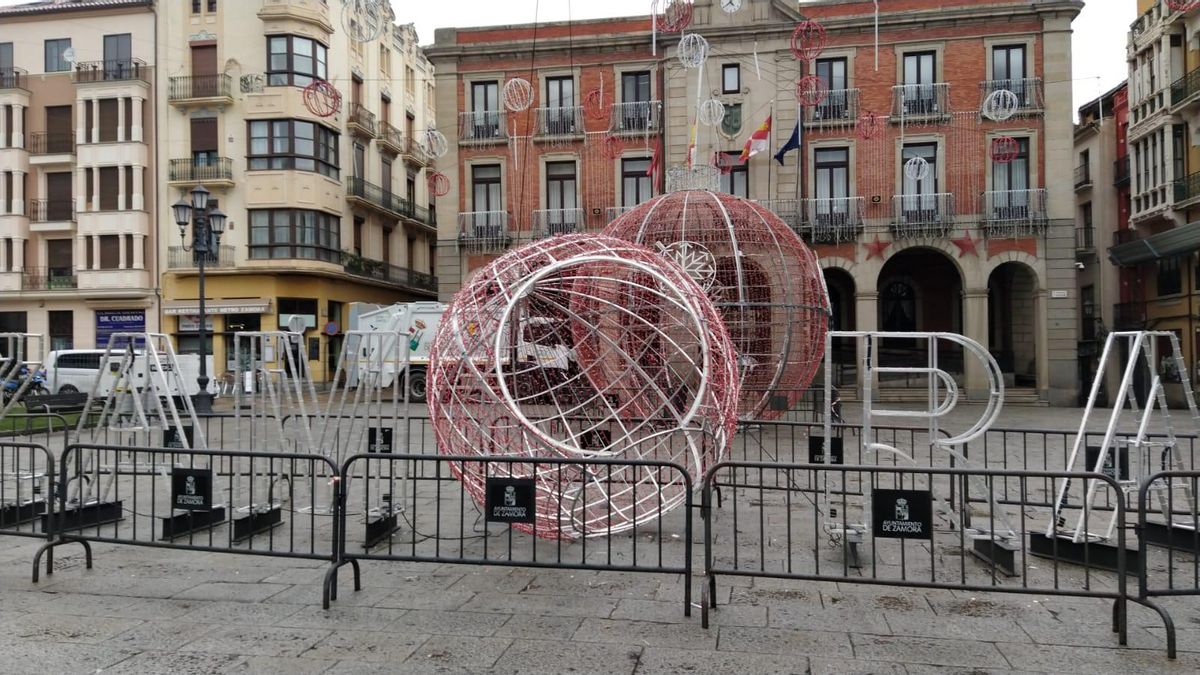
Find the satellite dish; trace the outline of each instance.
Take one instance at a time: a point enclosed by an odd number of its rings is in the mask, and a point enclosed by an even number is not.
[[[76,60],[76,52],[73,47],[69,47],[63,51],[62,56],[63,60],[69,63],[74,64]]]
[[[295,333],[303,333],[306,327],[306,321],[303,316],[297,315],[292,315],[288,320],[287,326],[290,332]]]

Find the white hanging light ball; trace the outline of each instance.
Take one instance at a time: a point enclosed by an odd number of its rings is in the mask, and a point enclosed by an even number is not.
[[[681,37],[678,47],[678,59],[683,66],[690,69],[699,68],[706,61],[709,51],[709,45],[706,39],[696,33],[687,33]]]
[[[436,129],[429,129],[425,131],[426,141],[426,149],[436,158],[443,158],[448,152],[448,142],[444,134]]]
[[[905,162],[904,169],[905,176],[911,180],[919,181],[928,177],[930,172],[930,164],[923,158],[918,156],[910,159]]]
[[[990,120],[998,122],[1002,122],[1012,117],[1018,111],[1020,104],[1019,99],[1015,93],[1006,89],[1001,89],[993,92],[986,97],[981,111],[984,116]]]
[[[506,82],[503,92],[503,104],[506,109],[513,112],[524,111],[532,105],[534,98],[534,89],[530,82],[522,78],[512,78]]]
[[[707,125],[714,126],[719,125],[722,121],[725,115],[725,107],[721,101],[715,98],[711,98],[701,103],[698,112],[698,117],[700,122]]]

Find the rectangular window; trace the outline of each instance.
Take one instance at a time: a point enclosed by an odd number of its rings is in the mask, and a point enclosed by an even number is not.
[[[70,70],[70,64],[63,55],[71,46],[71,38],[62,38],[60,39],[49,39],[44,41],[44,54],[45,58],[44,69],[46,73],[57,72],[64,72]]]
[[[1017,81],[1026,79],[1026,54],[1024,45],[1004,45],[993,47],[992,56],[992,79],[996,81]],[[1006,84],[1001,87],[1011,89]]]
[[[578,228],[577,197],[576,164],[572,161],[564,162],[546,162],[546,190],[547,200],[546,205],[549,211],[546,215],[545,225],[550,236],[575,232]]]
[[[379,67],[382,74],[387,75],[390,73],[390,52],[385,46],[381,45],[380,48],[380,60]]]
[[[646,103],[651,101],[650,71],[622,72],[622,103]]]
[[[937,220],[939,213],[939,205],[937,197],[938,187],[937,144],[932,143],[907,144],[903,147],[900,171],[903,176],[901,204],[906,222],[931,222]],[[922,178],[910,178],[904,170],[903,165],[912,159],[919,157],[928,164],[928,170]]]
[[[268,36],[267,73],[269,86],[284,86],[289,85],[303,87],[311,83],[314,78],[323,80],[327,79],[327,47],[321,43],[309,38],[290,35]]]
[[[48,330],[50,337],[50,350],[65,350],[73,348],[73,312],[69,310],[57,311],[48,311]]]
[[[642,159],[622,159],[622,181],[621,206],[630,208],[638,205],[652,197],[652,177],[648,175],[651,159],[640,158]]]
[[[1023,219],[1028,217],[1030,203],[1029,140],[1026,136],[1015,139],[1017,143],[1017,154],[1010,162],[992,162],[992,217],[1001,220]]]
[[[6,86],[10,86],[9,78],[11,78],[13,74],[14,63],[13,58],[13,43],[9,42],[0,43],[0,85]]]
[[[844,222],[849,209],[849,150],[845,148],[818,148],[814,154],[814,173],[816,200],[814,204],[816,218],[820,224],[837,224],[832,221]]]
[[[496,138],[500,136],[499,91],[498,83],[494,81],[471,83],[470,106],[470,126],[468,130],[469,138],[475,139]]]
[[[355,255],[362,256],[363,230],[366,221],[361,217],[355,215],[353,222],[353,251]]]
[[[119,269],[121,240],[121,235],[101,235],[99,238],[99,257],[100,269]]]
[[[741,92],[740,69],[740,64],[723,64],[722,69],[722,93],[727,94],[735,94]]]
[[[905,114],[930,114],[938,112],[937,98],[935,85],[936,79],[936,51],[905,53],[903,61],[903,105]]]
[[[250,223],[250,258],[255,259],[310,259],[336,263],[340,261],[340,218],[335,215],[319,211],[299,209],[264,209],[249,211]]]
[[[472,207],[474,212],[470,226],[472,235],[479,238],[502,238],[504,234],[505,215],[501,189],[501,165],[478,165],[472,167],[471,173],[472,187]]]
[[[105,35],[103,39],[104,65],[107,80],[123,80],[129,78],[133,70],[131,39],[131,33],[112,35]]]
[[[98,169],[99,173],[99,186],[100,211],[113,211],[118,210],[119,206],[118,198],[119,180],[119,167],[102,167]]]
[[[217,0],[207,0],[207,11],[210,13],[215,13],[217,10]]]
[[[1165,296],[1182,293],[1182,258],[1178,257],[1160,258],[1157,269],[1157,296]]]
[[[99,99],[99,142],[115,142],[117,139],[117,135],[120,99],[110,98],[110,99]]]
[[[201,8],[202,4],[201,0],[191,0],[191,10],[193,14],[198,14],[201,12]]]
[[[724,160],[721,165],[728,167],[728,171],[722,170],[720,178],[720,191],[744,198],[748,198],[748,162],[740,162],[740,151],[724,152]]]
[[[576,133],[576,124],[574,82],[573,77],[553,77],[546,80],[546,108],[544,116],[544,126],[540,131],[544,134],[564,135]]]
[[[1088,285],[1080,288],[1080,302],[1081,324],[1080,338],[1084,341],[1091,341],[1095,339],[1096,335],[1096,327],[1097,321],[1094,286]]]
[[[815,70],[827,93],[824,100],[816,106],[813,113],[814,119],[820,120],[845,118],[849,114],[848,107],[848,60],[844,58],[817,59]]]
[[[1173,158],[1173,162],[1174,180],[1181,180],[1187,178],[1188,174],[1187,164],[1188,142],[1188,131],[1186,123],[1181,123],[1172,126]]]
[[[256,120],[248,122],[248,170],[267,170],[290,169],[315,172],[335,179],[339,178],[338,153],[339,134],[319,124],[301,120]]]

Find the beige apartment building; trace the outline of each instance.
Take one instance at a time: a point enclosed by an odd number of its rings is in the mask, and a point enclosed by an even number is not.
[[[74,2],[41,2],[0,8],[0,332],[29,332],[47,336],[45,348],[90,348],[106,344],[108,334],[116,330],[158,330],[156,294],[158,271],[156,256],[156,95],[155,12],[151,0],[78,0]]]
[[[197,351],[200,326],[196,253],[186,251],[169,207],[197,184],[206,187],[228,218],[227,230],[206,262],[206,328],[213,340],[215,375],[234,369],[233,335],[236,331],[277,330],[297,314],[305,321],[307,357],[318,382],[332,376],[352,302],[383,303],[435,299],[437,289],[434,265],[435,221],[425,175],[431,160],[424,147],[425,129],[432,124],[432,69],[419,47],[414,27],[387,21],[383,34],[369,43],[349,40],[340,0],[184,0],[158,3],[159,56],[164,94],[156,99],[161,131],[157,160],[163,168],[159,208],[163,330],[174,335],[181,351]],[[304,88],[316,79],[326,80],[341,93],[340,111],[322,118],[304,103]]]

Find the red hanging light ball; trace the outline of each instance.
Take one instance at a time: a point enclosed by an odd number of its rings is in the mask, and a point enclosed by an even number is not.
[[[818,76],[810,75],[801,78],[797,83],[796,90],[796,96],[797,100],[802,106],[809,107],[814,107],[820,105],[826,98],[828,94],[828,89],[823,81]]]
[[[792,34],[790,46],[793,54],[797,59],[803,62],[809,62],[815,60],[824,50],[827,39],[826,30],[822,25],[814,21],[803,21],[798,23]]]
[[[659,31],[670,33],[679,32],[687,28],[692,22],[694,11],[694,0],[652,0],[652,12],[655,17],[656,26]]]
[[[440,172],[434,171],[429,174],[427,178],[427,182],[429,190],[433,195],[438,197],[445,196],[449,192],[451,187],[450,180],[446,175]]]
[[[340,111],[342,102],[342,97],[339,91],[327,81],[318,79],[312,82],[304,88],[302,97],[305,106],[313,115],[324,118],[330,117]]]
[[[993,139],[991,143],[990,152],[990,156],[993,162],[1001,164],[1009,163],[1013,161],[1018,157],[1020,150],[1019,143],[1015,138],[1007,136],[1001,136]]]
[[[878,115],[873,112],[868,111],[858,118],[856,131],[859,139],[864,140],[870,140],[879,136],[883,126],[883,119]]]

